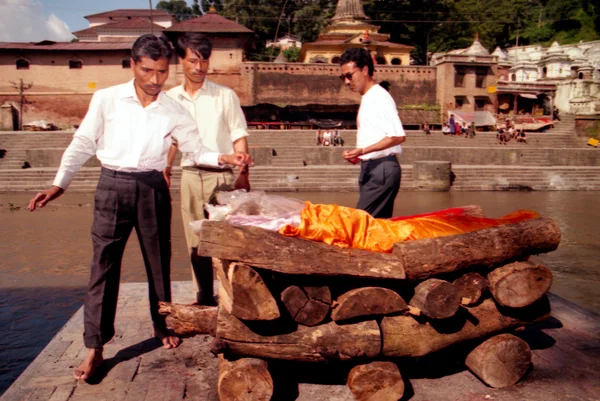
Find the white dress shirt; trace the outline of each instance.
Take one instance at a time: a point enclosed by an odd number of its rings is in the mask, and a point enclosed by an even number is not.
[[[405,132],[402,126],[394,100],[388,92],[379,85],[374,85],[362,96],[357,118],[357,124],[358,128],[357,137],[357,148],[365,148],[378,142],[387,137],[406,136]],[[399,154],[403,151],[401,145],[398,145],[379,151],[360,156],[360,160],[369,160],[379,158],[393,154]]]
[[[237,95],[232,89],[215,83],[209,80],[205,80],[201,88],[191,97],[185,90],[185,83],[170,90],[166,93],[182,105],[196,121],[202,144],[210,151],[225,154],[235,153],[233,143],[239,139],[248,136],[246,121]],[[191,154],[180,148],[183,154],[181,166],[192,166],[200,163],[195,163]]]
[[[196,124],[189,114],[179,104],[162,92],[158,96],[157,100],[144,108],[138,99],[133,80],[127,83],[100,90],[93,95],[88,111],[80,126],[77,130],[71,143],[63,155],[60,167],[54,181],[53,185],[66,189],[72,180],[74,175],[88,159],[95,154],[104,167],[115,170],[133,172],[137,171],[164,170],[167,164],[167,156],[170,145],[175,141],[182,151],[189,152],[196,163],[214,166],[218,166],[219,153],[210,152],[200,142]]]

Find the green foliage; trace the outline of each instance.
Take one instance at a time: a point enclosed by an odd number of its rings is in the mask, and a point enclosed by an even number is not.
[[[185,0],[161,0],[156,4],[156,9],[164,11],[169,13],[173,15],[179,21],[191,18],[193,13],[192,8],[190,8]]]
[[[492,52],[497,45],[504,48],[518,45],[539,44],[548,45],[556,40],[563,44],[600,39],[600,7],[591,0],[363,0],[365,12],[373,24],[381,27],[380,32],[390,34],[390,41],[415,46],[411,55],[416,64],[427,64],[429,56],[433,53],[468,47],[477,32],[483,46]],[[274,40],[286,33],[293,33],[304,43],[314,41],[330,22],[338,2],[333,0],[193,0],[190,7],[185,0],[161,0],[156,7],[177,15],[179,19],[189,18],[207,11],[212,4],[220,14],[253,30],[257,36],[254,53],[249,55],[251,59],[274,59],[272,54],[264,49],[266,40]]]
[[[438,104],[429,104],[426,103],[422,104],[408,104],[402,105],[397,107],[398,110],[410,110],[429,111],[440,111],[441,109],[440,105]]]
[[[297,62],[300,54],[300,48],[298,47],[292,47],[285,50],[283,52],[288,62]]]

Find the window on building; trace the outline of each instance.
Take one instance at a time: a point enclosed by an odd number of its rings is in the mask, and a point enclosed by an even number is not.
[[[82,69],[82,61],[80,60],[69,60],[69,69]]]
[[[340,57],[338,56],[336,56],[332,58],[331,63],[336,64],[338,64],[340,61]]]
[[[384,57],[380,56],[376,57],[376,60],[377,64],[381,65],[385,65],[386,63],[386,59]]]
[[[583,74],[584,73],[580,72],[578,74],[578,79],[581,79],[579,80],[583,79]]]
[[[547,76],[547,67],[543,67],[542,70],[542,78],[546,78]]]
[[[462,96],[456,96],[455,99],[455,105],[456,109],[462,109],[466,102],[466,97]]]
[[[476,71],[476,78],[475,82],[477,88],[484,88],[486,85],[486,78],[488,70],[487,68],[477,68]]]
[[[124,58],[126,59],[122,59],[121,64],[122,62],[122,68],[125,69],[130,69],[131,67],[131,59],[129,58]]]
[[[510,80],[514,82],[515,80],[516,82],[516,73],[515,75],[514,73],[510,75]]]
[[[475,103],[474,110],[477,111],[483,111],[487,102],[487,99],[483,98],[477,98],[475,99]]]
[[[23,59],[20,59],[16,60],[16,69],[21,70],[29,69],[30,65],[30,64],[29,60],[21,58]]]
[[[402,62],[400,58],[394,58],[391,60],[391,64],[394,65],[402,65]]]
[[[455,67],[455,87],[464,87],[465,85],[465,78],[466,72],[465,68],[461,67]]]

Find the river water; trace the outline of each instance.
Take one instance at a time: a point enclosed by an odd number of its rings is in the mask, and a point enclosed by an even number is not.
[[[0,339],[0,395],[12,383],[81,305],[88,277],[91,252],[90,233],[93,195],[67,194],[39,212],[31,213],[24,209],[31,195],[15,194],[0,194],[0,326],[6,328]],[[550,268],[554,275],[553,292],[589,310],[600,313],[600,247],[598,242],[600,210],[597,206],[600,192],[451,192],[445,193],[401,192],[396,200],[395,215],[409,215],[471,204],[481,205],[487,217],[498,217],[519,209],[535,210],[545,217],[553,218],[563,231],[559,249],[549,254],[538,256],[534,259]],[[172,280],[190,280],[185,241],[178,208],[174,208],[173,221],[173,233]],[[136,237],[132,235],[124,257],[122,282],[147,281]],[[355,206],[358,193],[291,193],[285,195],[318,203],[335,203],[346,206]],[[178,206],[178,194],[172,201]]]

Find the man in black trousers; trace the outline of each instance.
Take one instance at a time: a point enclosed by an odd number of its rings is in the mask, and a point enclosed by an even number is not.
[[[343,53],[340,60],[341,72],[340,78],[351,90],[361,94],[361,101],[357,119],[357,149],[342,152],[346,160],[353,162],[361,161],[361,170],[359,178],[360,195],[357,208],[365,211],[377,218],[390,218],[393,214],[394,201],[400,188],[401,169],[396,156],[402,152],[401,144],[407,139],[399,118],[395,103],[388,91],[375,83],[373,79],[374,67],[373,61],[367,50],[360,48],[350,48]]]
[[[199,164],[217,166],[225,164],[244,165],[253,162],[248,155],[240,152],[229,155],[208,152],[200,145],[196,122],[179,104],[160,91],[168,78],[171,49],[168,40],[152,35],[143,35],[133,44],[132,55],[134,79],[128,83],[99,90],[94,94],[87,113],[65,153],[52,187],[36,195],[30,202],[28,208],[33,211],[62,195],[81,166],[95,154],[103,166],[95,195],[92,232],[93,254],[90,279],[84,306],[84,344],[90,350],[84,361],[74,372],[75,378],[85,380],[90,378],[103,360],[103,346],[113,337],[122,257],[130,233],[135,228],[139,241],[148,277],[150,310],[156,336],[161,340],[165,348],[176,348],[181,341],[167,330],[165,319],[158,312],[158,301],[171,301],[170,278],[170,265],[171,249],[170,241],[171,203],[168,185],[162,173],[167,164],[167,151],[174,141],[180,149],[193,153],[195,162]]]

